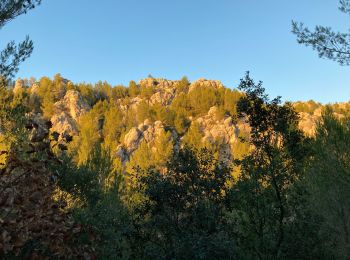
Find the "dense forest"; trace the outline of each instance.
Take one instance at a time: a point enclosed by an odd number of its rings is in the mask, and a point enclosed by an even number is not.
[[[167,80],[150,76],[137,82],[131,80],[128,86],[114,86],[102,81],[95,84],[75,83],[58,74],[53,77],[18,79],[12,84],[21,63],[33,53],[33,43],[28,36],[21,43],[9,42],[0,53],[0,259],[350,259],[350,103],[321,104],[312,100],[305,102],[282,102],[281,97],[270,98],[261,81],[257,83],[247,71],[236,88],[225,87],[220,81],[201,79],[191,82],[185,77],[178,80]],[[300,44],[312,47],[320,56],[344,65],[350,65],[350,37],[348,33],[335,32],[330,27],[318,26],[313,31],[302,24],[292,21],[292,30]],[[12,20],[41,4],[42,0],[2,0],[0,4],[0,30]],[[350,15],[350,0],[341,0],[339,10]]]
[[[58,257],[63,256],[109,258],[198,258],[202,259],[229,258],[336,258],[345,259],[349,257],[349,173],[348,144],[350,138],[348,104],[323,105],[313,102],[282,103],[280,99],[269,99],[261,83],[255,83],[248,73],[242,80],[237,90],[226,88],[220,82],[201,79],[191,83],[185,78],[174,81],[149,77],[136,83],[132,80],[128,86],[111,86],[105,82],[94,84],[75,84],[57,74],[53,79],[43,77],[37,83],[34,79],[17,81],[13,88],[1,88],[1,156],[2,160],[1,181],[1,249],[3,257]]]

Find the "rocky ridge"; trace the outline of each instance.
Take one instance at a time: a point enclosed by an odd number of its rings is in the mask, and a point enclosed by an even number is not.
[[[243,121],[235,121],[235,119],[227,116],[221,119],[217,119],[217,107],[210,108],[207,114],[194,119],[189,117],[191,124],[195,122],[199,124],[201,131],[203,142],[213,143],[217,140],[221,140],[222,144],[222,156],[223,160],[230,160],[234,151],[234,147],[239,141],[240,135],[249,133],[249,126]],[[90,110],[91,108],[87,101],[83,98],[79,92],[75,90],[68,90],[65,94],[63,99],[55,103],[55,113],[51,119],[52,125],[52,130],[61,133],[68,133],[72,135],[79,135],[79,118]],[[163,122],[160,121],[152,122],[146,119],[143,123],[133,127],[125,134],[119,145],[115,154],[124,162],[128,161],[133,152],[138,148],[143,139],[151,148],[160,131],[165,129]],[[163,79],[146,78],[139,81],[139,86],[143,86],[149,88],[153,88],[154,91],[147,101],[150,105],[158,103],[164,106],[169,106],[178,94],[177,86],[181,82]],[[300,112],[300,121],[299,126],[306,134],[310,136],[314,135],[317,121],[321,115],[322,106],[311,113]],[[223,84],[220,81],[200,79],[191,83],[188,89],[188,93],[199,87],[208,87],[217,89],[224,88]],[[136,109],[144,99],[139,96],[129,99],[127,104],[121,100],[117,100],[120,110],[126,112],[130,109]],[[167,129],[171,134],[173,141],[177,148],[181,142],[181,138],[174,129]],[[23,87],[20,81],[17,82],[14,91]],[[35,93],[38,87],[36,84],[31,87],[31,93]],[[343,115],[338,114],[339,118]]]

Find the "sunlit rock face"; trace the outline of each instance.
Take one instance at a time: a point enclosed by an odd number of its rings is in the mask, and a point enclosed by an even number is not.
[[[197,123],[200,127],[203,143],[209,143],[214,144],[219,140],[221,144],[221,150],[219,156],[221,160],[227,162],[233,159],[232,153],[234,152],[234,147],[239,141],[239,135],[248,133],[250,129],[248,124],[243,121],[236,122],[233,118],[229,116],[219,119],[217,117],[217,107],[212,107],[208,112],[208,114],[193,120],[192,123]],[[123,139],[121,144],[117,150],[117,156],[123,161],[127,161],[131,156],[139,147],[142,141],[144,141],[151,147],[153,146],[156,139],[163,130],[165,130],[164,124],[160,121],[152,123],[147,118],[145,121],[137,126],[130,129]],[[170,130],[172,140],[174,145],[174,149],[178,149],[181,145],[181,139],[175,130]]]
[[[117,152],[117,156],[124,162],[128,160],[133,153],[135,151],[141,146],[141,142],[145,141],[151,148],[153,147],[156,139],[160,136],[161,132],[166,131],[164,126],[161,121],[155,121],[153,124],[150,120],[146,119],[145,121],[137,126],[130,129],[123,139],[122,144],[118,146]],[[174,130],[170,131],[172,140],[174,144],[174,149],[178,149],[179,145],[179,139],[177,134]]]
[[[89,111],[91,108],[86,101],[77,90],[70,90],[68,91],[67,91],[63,99],[63,100],[56,102],[55,105],[58,111],[64,111],[68,113],[70,117],[71,117],[75,120],[78,120],[79,117]]]
[[[78,133],[78,128],[77,123],[70,115],[65,112],[60,112],[62,113],[56,114],[51,118],[52,126],[53,124],[52,131],[54,131],[60,133],[68,133],[73,135],[77,135]]]
[[[202,142],[214,144],[216,141],[220,141],[221,145],[221,150],[219,156],[222,161],[227,162],[233,159],[234,148],[236,144],[240,141],[239,137],[248,133],[250,129],[248,124],[242,120],[237,120],[230,116],[226,116],[222,118],[218,118],[218,108],[215,106],[210,108],[207,115],[197,118],[194,122],[198,123],[202,132]]]
[[[223,83],[222,85],[221,81],[215,80],[209,80],[201,78],[195,81],[190,85],[189,92],[193,91],[195,88],[200,87],[211,87],[217,89],[224,88]]]
[[[299,115],[300,119],[299,123],[299,127],[305,134],[309,136],[313,136],[315,134],[316,126],[317,121],[319,117],[314,115],[310,115],[310,114],[304,112],[300,112]]]
[[[161,79],[147,78],[139,81],[139,85],[146,88],[152,88],[154,92],[154,93],[150,98],[150,103],[153,104],[159,103],[165,106],[170,105],[172,101],[175,97],[177,93],[177,86],[179,83],[179,81],[173,80]]]
[[[67,133],[75,135],[79,134],[78,133],[78,126],[79,118],[86,113],[91,109],[87,102],[81,95],[78,91],[72,90],[68,90],[63,99],[59,101],[54,104],[55,108],[55,113],[51,119],[52,125],[52,131],[55,131],[59,133]]]

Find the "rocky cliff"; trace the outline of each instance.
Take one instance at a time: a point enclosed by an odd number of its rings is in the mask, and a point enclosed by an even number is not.
[[[184,81],[174,80],[147,78],[139,81],[137,85],[140,90],[139,94],[135,96],[125,95],[121,97],[114,98],[105,94],[105,97],[99,100],[101,93],[92,89],[96,102],[107,102],[109,107],[116,107],[122,114],[122,118],[116,116],[114,124],[122,124],[122,135],[114,141],[117,145],[113,152],[116,157],[120,158],[122,162],[126,163],[144,140],[151,149],[157,137],[161,131],[170,132],[175,149],[180,147],[186,133],[179,133],[175,126],[159,119],[146,118],[138,121],[138,113],[146,112],[140,109],[140,103],[146,103],[148,107],[159,106],[163,108],[166,116],[171,112],[173,101],[181,94],[189,98],[187,102],[191,103],[192,93],[204,89],[211,91],[223,101],[226,97],[226,89],[220,81],[201,79],[184,86]],[[203,143],[220,144],[219,157],[223,160],[228,161],[232,160],[242,136],[247,136],[249,132],[249,126],[244,121],[229,113],[220,114],[224,102],[214,103],[203,113],[192,115],[186,115],[187,125],[187,131],[194,124],[199,125],[199,134]],[[79,137],[81,130],[80,117],[95,110],[96,104],[92,106],[85,93],[78,87],[70,86],[63,91],[64,97],[54,103],[54,113],[51,119],[52,125],[52,130],[61,134],[67,134]],[[299,125],[306,135],[312,136],[315,132],[317,122],[321,115],[323,106],[316,103],[299,102],[294,104],[299,111],[300,121]],[[350,106],[346,103],[338,105],[336,115],[341,118]],[[103,140],[104,115],[100,113],[98,122],[103,124],[96,128],[100,136]],[[41,87],[39,83],[35,83],[29,90],[30,95],[36,95]],[[18,80],[14,89],[14,93],[23,91],[24,87],[22,81]],[[204,92],[193,96],[199,99],[195,101],[200,104]],[[177,109],[191,109],[191,105]],[[59,89],[62,94],[62,81]],[[130,119],[126,119],[134,112]],[[134,121],[128,124],[128,120]]]

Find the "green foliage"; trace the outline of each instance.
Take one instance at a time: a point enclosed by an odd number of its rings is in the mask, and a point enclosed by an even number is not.
[[[129,92],[128,88],[124,87],[126,86],[119,85],[114,87],[113,86],[112,93],[112,99],[113,101],[117,101],[119,99],[124,99],[128,97],[129,96]]]
[[[141,103],[137,106],[136,116],[137,118],[137,122],[140,123],[144,122],[144,120],[149,119],[152,121],[154,121],[155,115],[154,116],[154,112],[151,108],[151,107],[148,102],[144,101],[139,102]]]
[[[191,259],[222,259],[235,257],[235,244],[234,237],[230,237],[225,230],[225,213],[226,183],[230,177],[230,170],[213,159],[206,149],[196,153],[198,157],[189,149],[185,148],[169,163],[165,173],[153,172],[140,175],[140,184],[136,188],[138,192],[142,192],[147,198],[138,205],[135,210],[135,224],[140,233],[140,237],[136,241],[134,248],[139,258]]]
[[[23,158],[27,156],[23,150],[28,147],[28,132],[25,128],[25,124],[27,120],[24,113],[28,112],[28,108],[22,104],[21,100],[15,100],[11,92],[5,89],[0,89],[0,155],[0,164],[4,164],[6,160],[7,155],[8,151],[14,154],[18,154],[19,158]]]
[[[197,122],[193,122],[184,137],[183,142],[184,143],[188,146],[192,148],[198,149],[203,148],[202,137],[202,132],[200,128],[200,126]]]
[[[51,93],[53,92],[48,91],[43,98],[41,109],[43,112],[43,116],[48,119],[52,117],[54,114],[55,110],[53,97]]]
[[[223,104],[222,106],[224,111],[228,114],[232,116],[236,116],[237,114],[237,104],[239,100],[243,95],[242,93],[237,90],[224,89],[222,94]]]
[[[181,135],[185,134],[187,130],[190,125],[191,122],[190,121],[183,113],[177,113],[177,114],[174,121],[174,126],[178,134],[179,133]]]
[[[104,119],[105,121],[104,115],[108,108],[108,103],[100,101],[94,106],[92,110],[91,110],[80,118],[80,126],[79,141],[78,156],[77,160],[79,165],[84,164],[93,150],[95,146],[101,144],[102,140],[102,134]]]
[[[100,81],[94,87],[97,98],[97,99],[102,101],[106,100],[110,101],[112,97],[112,86],[105,81],[104,82]]]
[[[63,163],[58,165],[53,165],[53,171],[58,173],[58,186],[64,191],[70,194],[77,203],[73,206],[73,216],[76,223],[82,226],[82,231],[75,243],[87,245],[97,254],[99,258],[113,259],[120,258],[130,258],[130,248],[128,240],[129,235],[132,231],[132,226],[126,211],[119,199],[119,193],[122,177],[113,170],[113,163],[109,153],[97,147],[91,154],[87,161],[82,165],[77,167],[70,158],[65,157]]]
[[[306,102],[298,102],[294,104],[294,107],[297,112],[303,112],[311,114],[313,114],[315,110],[321,106],[321,104],[316,102],[312,100],[310,100]]]
[[[136,109],[128,109],[125,114],[125,118],[124,118],[126,130],[128,130],[135,126],[136,126],[140,123],[137,118],[137,113]]]
[[[127,172],[129,173],[130,177],[130,182],[132,186],[135,180],[134,177],[135,171],[139,168],[145,171],[149,169],[154,166],[154,162],[153,160],[154,156],[150,148],[146,142],[147,141],[143,140],[138,148],[132,155],[127,165]]]
[[[55,112],[55,108],[54,103],[63,99],[65,95],[67,90],[67,86],[66,81],[62,78],[60,74],[56,74],[53,81],[47,77],[42,77],[39,82],[39,88],[36,95],[36,99],[41,101],[41,109],[45,118],[49,119],[53,116]]]
[[[179,82],[176,87],[178,92],[180,92],[187,93],[189,89],[190,83],[187,77],[185,75],[184,78],[183,76]]]
[[[302,173],[302,163],[306,158],[307,154],[303,144],[304,138],[297,126],[297,115],[290,104],[280,105],[280,98],[269,100],[261,83],[255,84],[247,73],[245,79],[241,80],[240,89],[245,91],[246,95],[238,103],[238,114],[246,117],[251,127],[249,143],[254,147],[252,152],[244,157],[239,163],[241,171],[238,181],[232,190],[233,206],[237,215],[237,219],[240,230],[239,235],[240,239],[239,247],[248,258],[283,258],[286,246],[286,230],[293,218],[292,204],[290,194]]]
[[[190,116],[191,114],[192,109],[190,101],[188,97],[185,93],[180,93],[179,95],[175,97],[171,105],[171,108],[175,113],[184,115],[185,116]]]
[[[308,27],[305,27],[303,23],[299,23],[292,21],[292,31],[297,37],[298,43],[306,46],[310,46],[318,52],[319,57],[329,59],[337,62],[341,65],[350,65],[350,33],[343,33],[335,31],[332,28],[323,26],[316,26],[314,31],[310,31]],[[340,0],[340,5],[339,10],[346,14],[350,14],[350,0]]]
[[[212,106],[219,105],[220,105],[222,101],[221,100],[219,91],[217,89],[210,87],[196,87],[188,94],[188,98],[190,101],[191,107],[193,110],[193,114],[194,116],[206,114]]]
[[[175,112],[168,108],[158,103],[155,103],[151,108],[152,112],[151,116],[154,116],[154,120],[156,120],[161,121],[164,125],[169,126],[173,126],[174,124]]]
[[[239,91],[235,90],[231,90],[226,88],[218,89],[212,87],[206,86],[208,87],[196,87],[192,89],[188,94],[187,91],[180,91],[180,94],[176,96],[171,105],[171,109],[177,114],[181,114],[185,116],[191,116],[195,117],[204,115],[208,112],[211,107],[216,106],[218,109],[218,118],[223,118],[225,115],[236,116],[236,105],[239,99],[242,95]],[[182,84],[180,81],[180,85]]]
[[[350,188],[350,119],[347,118],[341,121],[335,118],[329,107],[324,113],[320,122],[317,128],[315,139],[312,144],[313,154],[313,158],[308,169],[307,183],[311,195],[311,199],[310,203],[315,213],[321,216],[324,221],[321,226],[322,235],[327,237],[327,241],[322,247],[330,250],[335,258],[340,259],[346,259],[350,257],[350,202],[349,204]]]
[[[53,92],[54,100],[56,101],[63,99],[65,95],[67,90],[67,86],[65,81],[60,74],[56,74],[55,76],[54,74],[53,87],[54,85]]]
[[[195,87],[188,93],[189,81],[183,78],[177,86],[177,94],[171,105],[167,106],[147,100],[153,92],[154,87],[139,87],[133,82],[129,88],[121,86],[113,88],[107,83],[73,85],[58,74],[52,80],[46,77],[41,78],[35,95],[24,88],[16,92],[0,88],[0,150],[13,151],[29,163],[37,163],[43,158],[25,153],[29,144],[25,113],[34,110],[39,112],[41,107],[46,117],[52,117],[54,103],[62,99],[66,91],[72,89],[78,91],[93,108],[78,119],[79,133],[68,147],[70,158],[62,152],[45,157],[43,168],[49,167],[57,189],[65,195],[71,207],[67,211],[82,231],[74,243],[86,245],[94,251],[97,258],[166,259],[190,258],[201,259],[279,259],[349,259],[349,232],[350,206],[348,202],[350,182],[349,174],[350,120],[345,116],[350,110],[347,104],[332,104],[333,111],[326,110],[317,128],[316,135],[313,139],[306,139],[298,129],[298,115],[295,110],[312,113],[321,106],[313,101],[295,104],[281,103],[279,98],[269,100],[261,84],[257,84],[247,75],[240,85],[240,91],[220,88]],[[228,144],[224,140],[203,141],[204,130],[195,117],[206,115],[211,106],[216,107],[215,120],[220,120],[230,115],[240,128],[240,140],[231,145],[235,167],[228,167],[232,162],[221,163],[223,146]],[[143,140],[130,157],[121,159],[115,153],[125,145],[123,137],[133,128],[147,119],[151,124],[158,120],[165,125],[164,129],[156,128],[154,143]],[[135,106],[130,99],[143,96],[143,100]],[[174,142],[175,130],[179,136],[180,144]],[[0,162],[6,159],[3,153]]]
[[[165,167],[168,161],[171,157],[173,153],[174,144],[173,143],[171,132],[167,132],[164,130],[162,130],[156,138],[155,143],[153,147],[155,148],[154,157],[153,162],[154,160],[155,165],[159,168]]]
[[[19,64],[28,58],[31,54],[33,50],[33,43],[27,35],[25,40],[17,45],[16,45],[14,41],[9,42],[6,46],[5,49],[0,52],[0,87],[2,88],[6,87],[9,80],[14,77],[18,70]],[[3,0],[0,5],[0,29],[7,23],[12,20],[21,15],[34,8],[41,3],[41,0]]]
[[[133,228],[127,212],[118,199],[118,192],[116,188],[107,193],[106,195],[95,204],[83,209],[77,209],[74,213],[74,218],[77,223],[80,223],[84,226],[83,233],[80,238],[76,243],[87,245],[95,251],[99,259],[130,259],[132,254],[131,247],[129,240],[130,235],[133,233]]]
[[[89,84],[79,84],[77,88],[82,96],[87,102],[91,107],[97,102],[96,95],[95,97],[95,92],[93,86]]]
[[[112,107],[107,110],[104,115],[103,136],[103,146],[107,148],[107,147],[113,151],[114,151],[119,143],[119,140],[123,132],[124,128],[123,118],[123,114],[120,110],[120,109],[116,107]]]
[[[127,206],[131,208],[145,200],[145,196],[139,192],[135,192],[136,187],[140,186],[140,180],[141,176],[147,175],[149,170],[155,167],[154,159],[154,155],[144,139],[137,150],[133,152],[133,153],[129,161],[126,165],[126,179],[125,177],[126,184],[125,184],[127,192],[126,196],[124,199]]]
[[[140,93],[140,87],[134,82],[136,81],[130,81],[129,85],[129,89],[128,89],[130,97],[135,97],[139,95]]]
[[[148,86],[142,85],[140,89],[140,97],[146,99],[146,100],[150,98],[155,92],[154,86]]]

